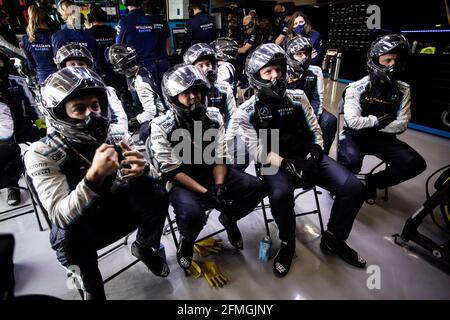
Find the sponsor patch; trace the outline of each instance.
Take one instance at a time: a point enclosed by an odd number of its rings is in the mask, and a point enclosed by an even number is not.
[[[35,177],[50,173],[50,169],[48,168],[46,169],[45,169],[33,172],[31,174],[32,177]]]

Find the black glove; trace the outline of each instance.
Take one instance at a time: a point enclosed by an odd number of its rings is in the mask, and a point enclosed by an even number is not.
[[[207,189],[207,192],[203,194],[203,198],[206,202],[210,204],[216,209],[219,211],[223,211],[227,209],[227,208],[230,204],[230,202],[226,197],[227,190],[225,186],[222,184],[217,184]]]
[[[281,163],[281,169],[282,169],[295,176],[302,180],[303,177],[303,170],[305,165],[305,161],[301,159],[293,160],[288,159],[284,158]]]
[[[283,159],[281,163],[281,168],[292,174],[297,177],[300,181],[302,188],[308,188],[313,186],[316,184],[316,180],[318,173],[318,162],[316,158],[308,154],[309,156],[308,160],[299,159],[293,160],[287,159]]]
[[[307,157],[309,156],[306,161],[305,164],[303,171],[303,177],[301,181],[301,184],[303,188],[308,188],[312,187],[316,185],[317,177],[319,173],[318,166],[319,168],[319,162],[317,158],[308,154]]]
[[[129,119],[128,124],[128,128],[130,132],[134,132],[138,130],[140,125],[140,124],[136,117]]]
[[[395,120],[395,117],[389,114],[384,114],[384,115],[377,118],[378,120],[378,124],[377,128],[381,129],[385,127]]]

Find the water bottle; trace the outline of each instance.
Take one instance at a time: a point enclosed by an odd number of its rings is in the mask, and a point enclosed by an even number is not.
[[[262,262],[266,262],[269,260],[272,241],[270,237],[266,236],[260,242],[259,251],[259,255],[258,259]]]
[[[166,256],[164,244],[162,243],[160,243],[160,246],[157,252],[157,254],[165,260],[166,260]]]

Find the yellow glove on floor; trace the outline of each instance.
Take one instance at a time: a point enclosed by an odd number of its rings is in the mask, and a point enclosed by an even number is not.
[[[205,239],[196,243],[195,242],[194,249],[198,254],[201,257],[205,257],[210,255],[211,254],[215,254],[219,253],[222,249],[220,245],[221,239],[216,239],[211,237],[206,239]]]
[[[194,278],[198,278],[204,275],[198,261],[192,259],[190,268],[188,269]]]
[[[228,279],[219,271],[218,267],[214,261],[205,261],[201,262],[201,268],[206,279],[211,287],[215,288],[224,286],[228,281]]]

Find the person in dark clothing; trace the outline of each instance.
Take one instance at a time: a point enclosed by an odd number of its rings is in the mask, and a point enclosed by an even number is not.
[[[373,42],[367,54],[367,63],[369,75],[349,85],[345,92],[344,103],[344,117],[345,121],[344,132],[340,139],[338,154],[338,161],[354,173],[360,172],[365,154],[374,155],[387,163],[387,169],[365,177],[366,185],[365,197],[368,204],[373,204],[376,197],[376,190],[401,183],[418,175],[426,169],[426,162],[413,148],[396,137],[406,130],[411,116],[410,106],[411,100],[410,88],[408,84],[397,79],[403,67],[410,48],[408,42],[404,36],[399,34],[392,34],[379,38]]]
[[[324,87],[323,74],[321,68],[317,66],[310,65],[312,51],[312,47],[308,39],[301,36],[297,36],[290,40],[287,46],[288,64],[288,89],[300,89],[304,91],[309,101],[313,108],[323,134],[324,144],[324,153],[328,155],[331,147],[336,135],[337,127],[337,118],[324,108],[324,96],[323,98]]]
[[[220,35],[222,37],[230,38],[231,39],[235,41],[239,44],[242,43],[242,33],[240,32],[239,23],[236,16],[235,15],[231,15],[229,14],[227,22]]]
[[[18,39],[17,38],[14,31],[9,23],[9,16],[5,11],[1,10],[0,11],[0,35],[7,41],[11,44],[16,47],[19,47]]]
[[[87,20],[93,26],[87,30],[96,40],[96,58],[94,62],[93,70],[102,77],[102,78],[107,85],[115,88],[119,96],[123,95],[127,90],[127,85],[125,77],[114,72],[114,67],[106,60],[105,53],[106,49],[115,43],[117,33],[115,29],[110,26],[105,24],[107,20],[107,14],[104,10],[97,6],[91,7]]]
[[[287,36],[284,40],[284,48],[287,48],[288,41],[297,36],[302,36],[308,39],[312,46],[311,60],[310,65],[317,65],[321,62],[322,54],[322,43],[321,36],[319,32],[313,29],[311,23],[309,19],[303,12],[297,11],[292,16],[287,28]]]
[[[118,32],[116,39],[116,44],[125,44],[135,48],[138,58],[139,66],[145,68],[149,71],[157,85],[160,86],[162,77],[165,71],[169,68],[168,55],[171,50],[170,39],[170,35],[167,22],[162,19],[156,12],[151,12],[152,6],[144,0],[144,11],[142,8],[143,0],[126,0],[125,2],[129,10],[129,14],[122,18],[117,26]]]
[[[42,9],[31,4],[28,8],[28,12],[29,20],[27,28],[27,34],[22,37],[21,42],[21,46],[26,56],[29,67],[36,70],[38,83],[42,84],[49,75],[57,70],[57,68],[53,60],[53,55],[51,39],[53,33],[49,28],[47,22],[47,13]]]
[[[189,269],[192,261],[194,243],[207,221],[206,211],[213,208],[220,211],[219,221],[226,229],[230,243],[237,249],[243,249],[243,238],[236,222],[250,213],[265,196],[265,186],[260,179],[230,168],[227,164],[227,153],[224,135],[224,125],[222,117],[218,109],[213,107],[206,107],[206,93],[210,87],[209,81],[200,69],[192,65],[176,65],[164,75],[162,88],[166,104],[170,106],[171,110],[151,122],[151,134],[148,148],[163,179],[171,183],[169,195],[176,217],[178,229],[180,233],[180,244],[177,254],[178,263],[184,269]],[[183,148],[181,157],[179,151],[179,133],[183,133]],[[206,143],[205,131],[213,134],[214,142]]]
[[[217,37],[217,31],[214,25],[214,19],[207,13],[203,12],[202,1],[200,0],[194,0],[192,6],[193,13],[193,17],[186,23],[186,33],[184,38],[183,47],[181,54],[187,51],[188,48],[197,43],[205,43],[209,44],[214,41]]]
[[[244,71],[245,62],[249,54],[254,50],[262,43],[263,39],[263,35],[260,30],[256,25],[251,15],[248,15],[243,18],[243,24],[244,40],[242,46],[238,49],[238,53],[236,65],[236,73],[241,87],[245,87],[247,83],[247,78]]]
[[[260,46],[247,58],[246,71],[250,84],[257,93],[238,108],[238,120],[239,132],[248,146],[249,153],[257,162],[263,165],[261,176],[269,188],[269,198],[272,214],[278,227],[281,244],[273,264],[273,271],[276,276],[283,277],[288,273],[294,256],[296,243],[295,230],[296,232],[294,192],[298,187],[307,188],[317,185],[330,191],[336,196],[331,212],[327,230],[321,237],[321,248],[334,253],[348,263],[356,267],[363,268],[367,262],[345,242],[349,235],[355,218],[363,203],[363,185],[350,171],[323,153],[323,143],[322,134],[312,108],[302,90],[287,90],[286,73],[287,65],[285,52],[279,45],[269,43]],[[279,137],[263,142],[260,133],[265,133],[266,137]]]
[[[56,56],[58,49],[67,43],[78,43],[82,45],[86,46],[93,56],[96,61],[96,51],[97,53],[96,45],[96,41],[94,37],[89,33],[85,30],[81,29],[82,25],[79,16],[80,13],[76,11],[72,11],[72,7],[75,4],[70,0],[64,0],[59,3],[58,6],[62,18],[66,23],[66,28],[58,31],[52,35],[52,47],[54,56]]]
[[[40,134],[34,123],[43,116],[38,112],[32,96],[28,87],[14,80],[10,73],[12,66],[8,57],[0,50],[0,169],[0,188],[8,188],[7,204],[11,206],[16,206],[21,202],[20,189],[17,188],[19,180],[23,170],[20,158],[21,150],[18,144],[26,142],[33,142],[40,139]]]
[[[170,271],[165,259],[157,254],[168,207],[168,199],[166,191],[157,182],[157,174],[153,166],[145,161],[144,156],[133,148],[131,137],[127,133],[120,135],[112,135],[109,131],[109,113],[107,93],[104,83],[98,75],[85,67],[66,67],[51,75],[43,85],[43,98],[45,110],[49,122],[55,131],[40,141],[33,143],[25,154],[25,166],[41,203],[46,210],[52,223],[50,241],[60,263],[69,270],[77,270],[82,281],[86,299],[105,299],[105,294],[102,277],[98,268],[97,251],[125,236],[138,228],[136,240],[131,247],[131,253],[140,260],[157,276],[167,277]]]
[[[18,41],[16,36],[10,25],[8,20],[10,16],[6,12],[0,9],[0,48],[5,51],[11,56],[16,56],[24,59],[24,53],[20,50]]]

